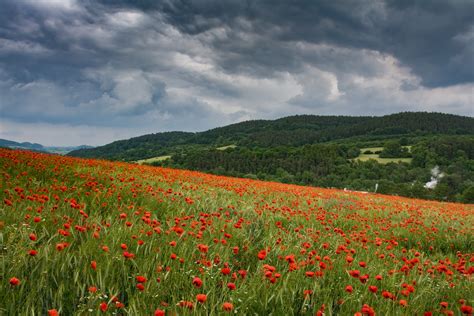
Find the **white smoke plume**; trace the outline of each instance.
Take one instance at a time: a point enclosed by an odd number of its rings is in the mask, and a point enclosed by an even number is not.
[[[444,177],[444,173],[441,172],[438,166],[435,166],[435,167],[431,169],[431,180],[424,185],[424,187],[428,189],[435,189],[440,179]]]

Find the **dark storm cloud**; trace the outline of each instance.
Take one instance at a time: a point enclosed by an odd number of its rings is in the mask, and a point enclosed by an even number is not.
[[[466,0],[443,1],[388,1],[384,3],[376,1],[272,1],[236,1],[231,3],[210,1],[175,1],[164,4],[160,8],[166,15],[169,22],[184,32],[191,34],[197,34],[218,26],[227,25],[234,30],[239,30],[242,26],[237,19],[243,18],[249,21],[253,32],[266,35],[266,40],[251,46],[241,46],[239,41],[215,42],[219,49],[241,52],[239,56],[224,61],[227,68],[239,67],[243,63],[261,65],[267,63],[269,68],[294,62],[291,54],[284,50],[276,52],[272,51],[274,41],[288,42],[301,41],[312,43],[328,43],[344,47],[365,48],[391,54],[410,67],[422,78],[424,84],[428,86],[443,86],[474,81],[472,42],[462,39],[464,33],[472,41],[474,7],[474,1]]]
[[[285,1],[281,0],[255,1],[189,1],[117,0],[88,1],[68,0],[4,0],[0,12],[0,108],[3,127],[0,134],[15,135],[10,129],[44,129],[43,135],[54,135],[56,142],[71,144],[58,133],[53,133],[54,128],[77,128],[87,126],[103,135],[93,142],[76,140],[80,143],[103,143],[119,137],[163,130],[201,130],[245,119],[271,118],[298,113],[333,114],[383,114],[404,110],[432,110],[473,116],[474,54],[474,2],[469,0],[441,1]]]

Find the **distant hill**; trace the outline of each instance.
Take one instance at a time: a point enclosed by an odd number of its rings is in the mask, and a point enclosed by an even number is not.
[[[36,151],[61,154],[66,154],[74,150],[85,149],[90,149],[95,147],[86,145],[74,146],[44,146],[40,144],[36,143],[24,142],[17,142],[9,140],[4,139],[0,139],[0,147],[16,149],[22,149]]]
[[[146,135],[125,140],[116,141],[106,145],[90,149],[73,150],[69,155],[79,157],[132,161],[182,152],[192,148],[213,148],[232,144],[240,147],[257,148],[268,148],[280,146],[287,146],[296,147],[305,145],[355,139],[360,140],[373,140],[407,136],[436,135],[474,135],[474,118],[440,113],[412,112],[405,112],[380,117],[368,116],[353,117],[349,116],[331,116],[301,115],[286,117],[274,120],[259,120],[247,121],[196,133],[180,132],[167,132]]]
[[[32,150],[39,151],[44,151],[45,149],[42,145],[37,143],[23,142],[21,143],[4,139],[0,139],[0,147],[11,148],[15,148]]]

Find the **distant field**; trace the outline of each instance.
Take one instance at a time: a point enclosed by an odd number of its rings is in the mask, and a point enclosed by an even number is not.
[[[229,145],[215,148],[218,150],[225,150],[229,148],[236,148],[237,146],[233,144],[231,145]]]
[[[375,159],[378,163],[385,164],[392,162],[402,162],[411,163],[412,159],[413,158],[381,158],[380,159],[379,154],[364,154],[364,152],[369,151],[373,152],[382,151],[384,147],[370,147],[366,148],[361,148],[361,153],[355,160],[363,161],[367,161],[371,159]],[[411,151],[411,146],[402,146],[406,148],[410,149]]]
[[[361,149],[361,153],[365,152],[366,151],[373,151],[371,152],[381,151],[385,148],[383,147],[366,147],[368,148],[363,148]]]
[[[136,161],[136,163],[140,164],[157,162],[166,160],[167,159],[171,158],[171,156],[169,155],[165,155],[163,156],[153,157],[151,158],[139,160]]]
[[[413,158],[380,158],[377,154],[373,154],[367,155],[361,154],[360,156],[356,158],[356,160],[363,161],[367,161],[371,159],[373,159],[382,164],[386,164],[392,162],[402,162],[411,163],[412,159]]]

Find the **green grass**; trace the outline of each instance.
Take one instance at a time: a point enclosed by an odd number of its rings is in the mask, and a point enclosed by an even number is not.
[[[379,155],[374,153],[378,151],[382,151],[384,147],[369,147],[365,148],[361,148],[360,152],[361,152],[359,156],[353,160],[366,161],[371,160],[371,159],[376,161],[381,164],[386,164],[394,162],[395,163],[402,162],[407,163],[411,163],[412,159],[413,158],[380,158]],[[366,154],[363,153],[367,151],[371,151],[375,154]],[[412,146],[401,146],[406,148],[410,151]]]
[[[238,147],[234,144],[229,145],[215,148],[218,150],[225,150],[230,148],[234,148]]]
[[[0,315],[46,315],[49,309],[58,309],[61,315],[152,315],[156,308],[166,310],[168,315],[223,315],[223,302],[232,302],[236,315],[314,315],[324,305],[326,315],[355,315],[365,303],[374,308],[378,315],[422,315],[426,311],[442,314],[440,302],[446,301],[455,315],[460,314],[460,298],[472,307],[474,287],[470,270],[474,236],[474,205],[433,202],[372,194],[365,194],[208,175],[203,173],[122,163],[81,159],[0,149]],[[352,269],[370,276],[366,284],[349,274]],[[137,276],[147,277],[143,291],[138,288]],[[207,294],[205,305],[196,302],[196,294]],[[194,287],[192,280],[197,276],[203,280],[202,288]],[[191,302],[193,311],[179,306],[182,300]],[[406,295],[401,293],[407,285],[413,285],[415,291]],[[394,294],[394,300],[382,297],[382,290]],[[134,258],[124,258],[123,243]],[[265,265],[273,266],[276,272],[266,275]],[[378,286],[377,295],[368,290],[369,284]],[[19,285],[9,285],[13,276],[21,280]],[[102,313],[99,308],[101,303],[107,304],[108,312]],[[306,272],[321,272],[320,276],[307,276]],[[256,256],[263,250],[267,251],[265,259]],[[221,273],[224,267],[231,268],[231,274]],[[354,288],[351,294],[344,290],[349,284]],[[68,243],[66,248],[58,250],[57,244]],[[406,299],[409,306],[403,307],[398,302]],[[113,295],[123,306],[118,307],[113,301]],[[228,283],[235,283],[235,290],[228,289]],[[28,255],[31,249],[38,251],[36,256]],[[244,279],[238,272],[243,270],[248,273]],[[31,240],[29,234],[36,234],[37,240]],[[200,245],[207,245],[207,251],[201,251]],[[97,265],[95,269],[90,266],[93,260]],[[312,291],[306,298],[304,291]]]
[[[144,159],[136,161],[136,163],[141,164],[150,164],[156,162],[163,161],[168,159],[171,158],[171,155],[164,155],[162,156],[154,157],[146,159]]]

